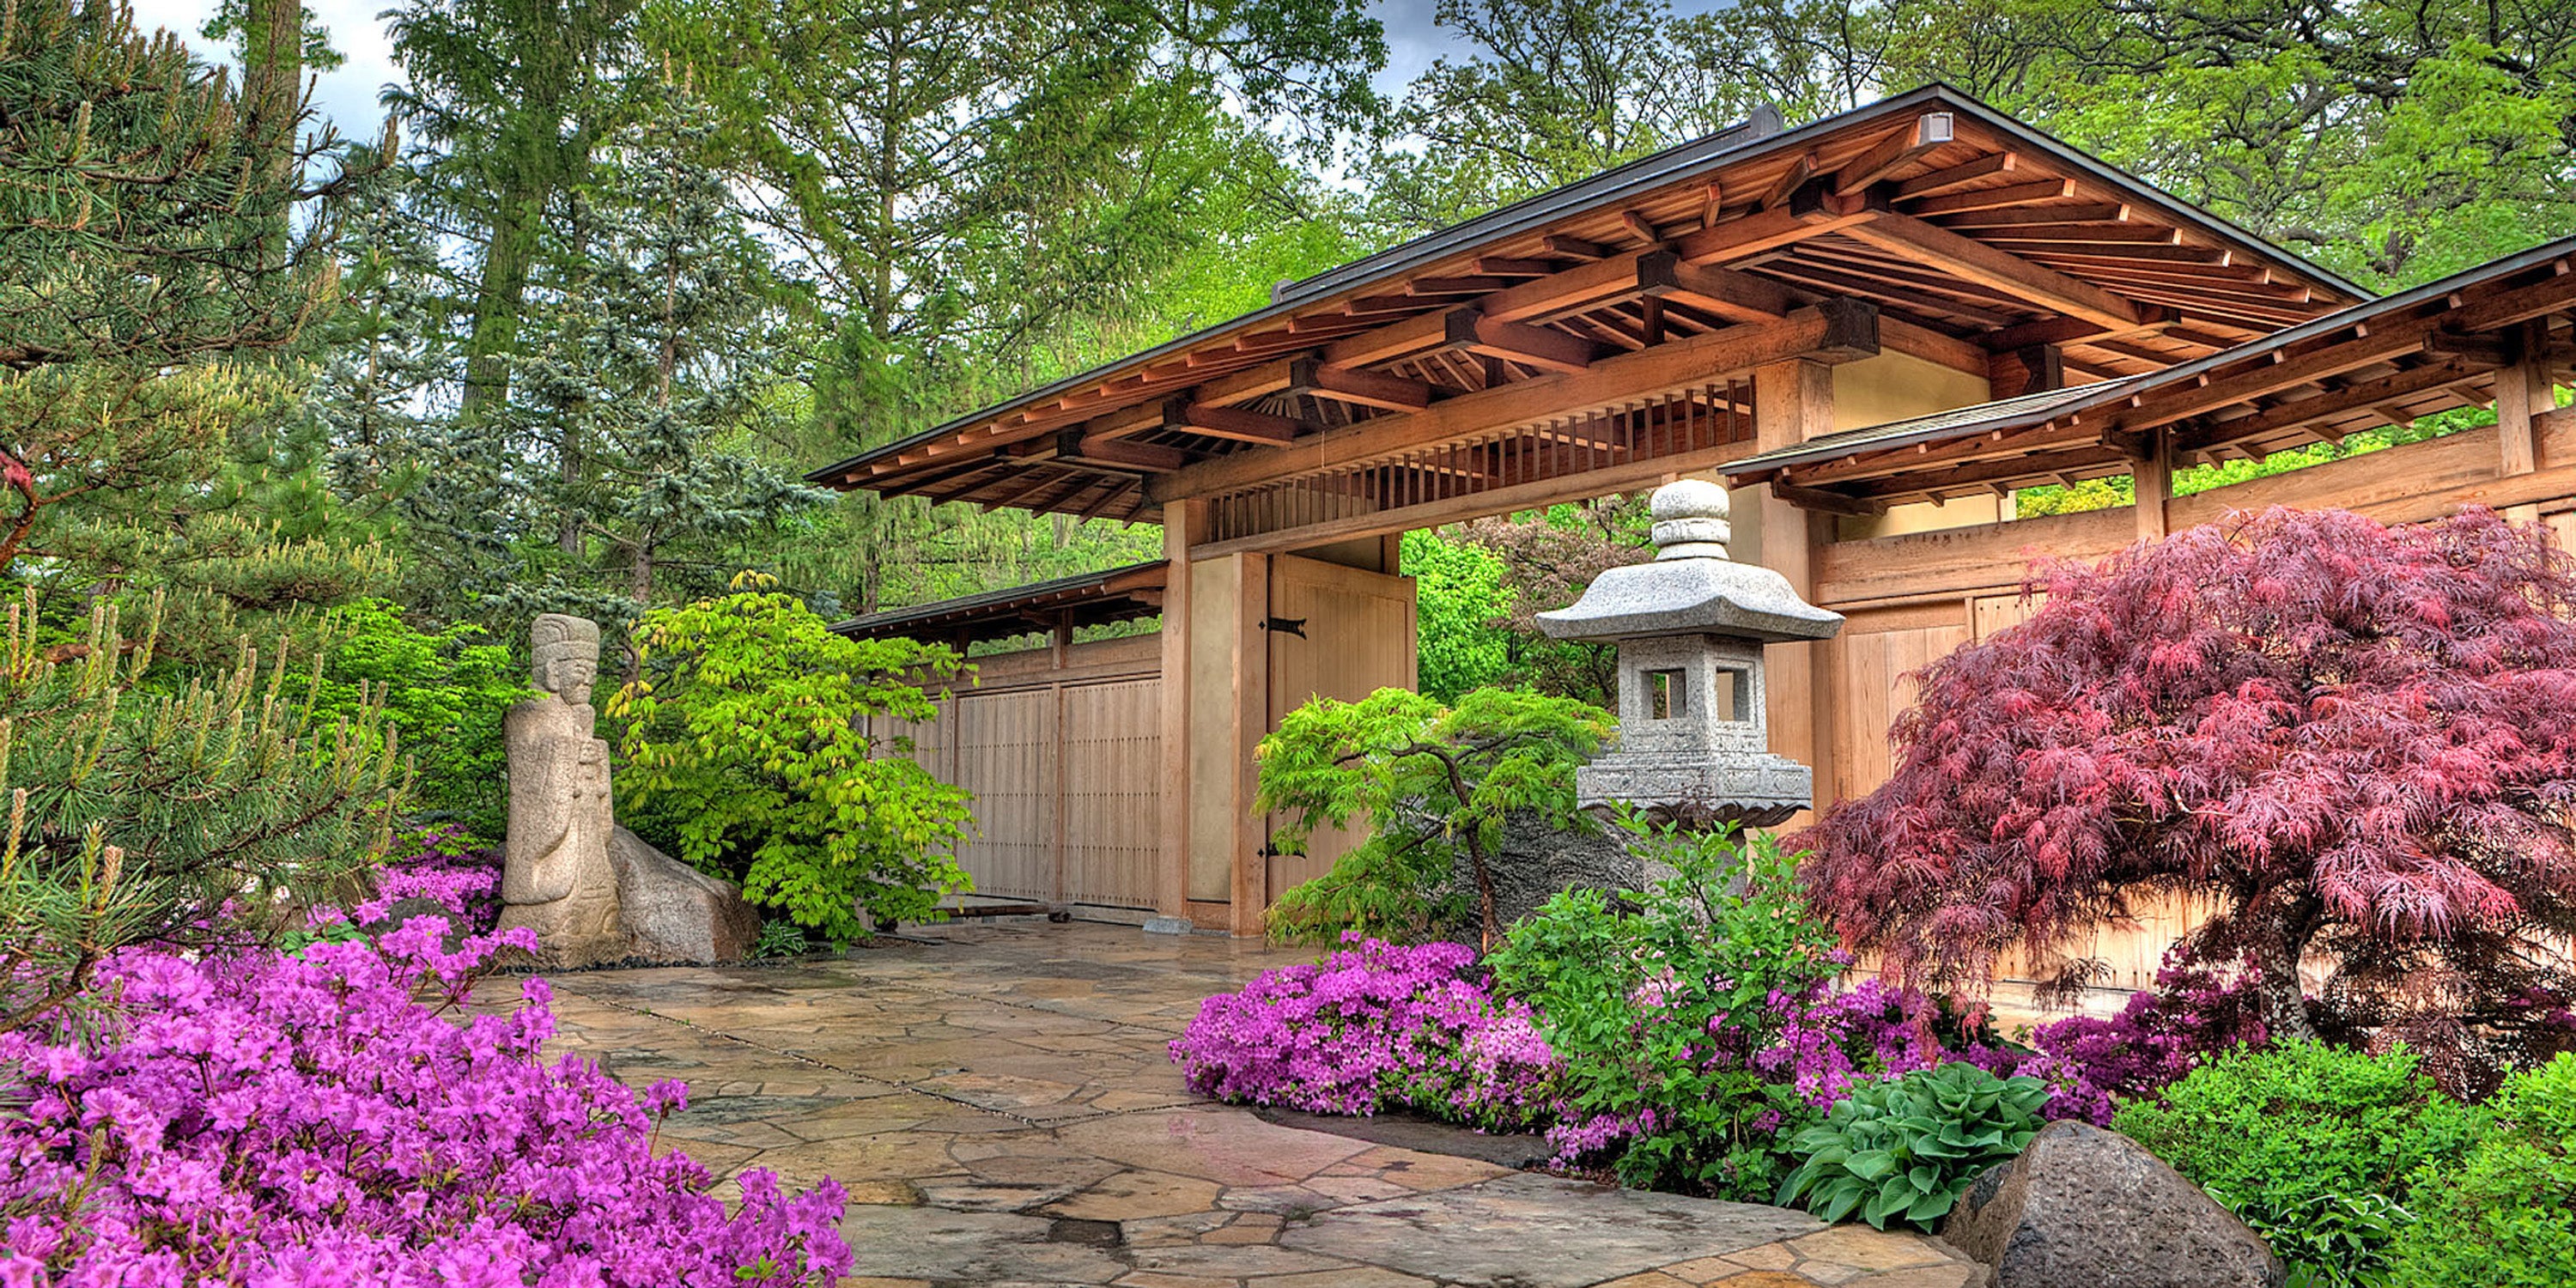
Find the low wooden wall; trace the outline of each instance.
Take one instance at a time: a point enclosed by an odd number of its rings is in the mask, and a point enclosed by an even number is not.
[[[938,777],[973,792],[977,833],[959,852],[980,894],[1136,909],[1153,907],[1162,791],[1159,640],[1148,635],[1073,645],[1060,656],[1045,648],[978,658],[975,679],[958,683],[940,698],[938,716],[924,723],[881,721],[871,733],[912,738],[915,757]]]

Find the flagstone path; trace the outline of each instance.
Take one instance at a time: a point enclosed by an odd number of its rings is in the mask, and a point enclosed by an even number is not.
[[[1131,927],[1030,921],[928,928],[845,955],[739,968],[657,968],[556,974],[557,1049],[582,1051],[634,1086],[676,1076],[692,1084],[691,1106],[664,1124],[663,1137],[722,1175],[764,1166],[799,1188],[829,1174],[854,1200],[843,1226],[859,1260],[853,1285],[1124,1285],[1133,1288],[1391,1288],[1435,1284],[1499,1288],[1663,1288],[1717,1284],[1732,1288],[1970,1288],[1984,1270],[1927,1237],[1824,1225],[1793,1211],[1623,1190],[1274,1123],[1189,1093],[1165,1051],[1206,996],[1298,955],[1222,938],[1148,936]]]

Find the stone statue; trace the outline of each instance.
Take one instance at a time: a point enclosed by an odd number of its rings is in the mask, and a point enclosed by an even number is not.
[[[534,683],[546,696],[512,707],[503,723],[510,776],[501,927],[528,926],[536,931],[550,965],[579,966],[626,958],[629,946],[620,918],[619,882],[609,851],[614,822],[607,744],[594,735],[595,712],[588,698],[598,674],[600,635],[597,623],[565,614],[537,616],[532,630]]]

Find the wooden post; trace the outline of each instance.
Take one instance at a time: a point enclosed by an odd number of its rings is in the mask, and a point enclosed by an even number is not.
[[[1773,752],[1811,766],[1819,804],[1833,800],[1836,782],[1832,755],[1835,712],[1834,689],[1821,642],[1766,645],[1767,698],[1766,711]],[[1753,373],[1755,430],[1758,450],[1771,451],[1793,446],[1834,429],[1833,369],[1815,361],[1793,360],[1757,368]],[[1806,511],[1774,497],[1769,487],[1761,486],[1757,498],[1761,564],[1781,573],[1800,595],[1812,599],[1822,546],[1833,538],[1830,515]],[[1804,813],[1782,827],[1803,825]]]
[[[2144,450],[2132,456],[2135,503],[2136,536],[2139,541],[2160,541],[2168,535],[2168,508],[2171,497],[2171,458],[2169,433],[2160,427],[2150,432]]]
[[[2522,323],[2509,333],[2506,348],[2511,364],[2495,372],[2495,409],[2498,420],[2502,475],[2532,474],[2539,466],[2534,417],[2554,409],[2555,400],[2546,360],[2546,318]]]
[[[1159,869],[1155,885],[1157,911],[1166,916],[1187,918],[1191,807],[1190,778],[1190,628],[1191,609],[1189,549],[1205,522],[1205,501],[1181,500],[1166,503],[1163,510],[1164,544],[1168,567],[1163,596],[1160,693],[1161,828]]]
[[[1267,627],[1271,601],[1271,559],[1263,554],[1240,554],[1241,591],[1235,622],[1231,746],[1235,771],[1223,802],[1203,802],[1202,807],[1225,809],[1233,821],[1231,901],[1231,931],[1238,936],[1259,936],[1265,931],[1269,873],[1267,818],[1252,808],[1257,795],[1256,745],[1268,731],[1270,710],[1270,637]]]

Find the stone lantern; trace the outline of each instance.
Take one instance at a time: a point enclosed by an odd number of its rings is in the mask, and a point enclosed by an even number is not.
[[[1806,603],[1777,571],[1730,560],[1729,495],[1713,481],[1683,480],[1658,489],[1650,502],[1657,553],[1652,561],[1610,569],[1596,578],[1576,604],[1537,617],[1550,638],[1617,645],[1620,737],[1614,750],[1577,771],[1578,796],[1585,807],[1623,801],[1696,822],[1770,826],[1813,804],[1812,769],[1769,751],[1765,710],[1764,643],[1831,639],[1844,623],[1841,616]]]

